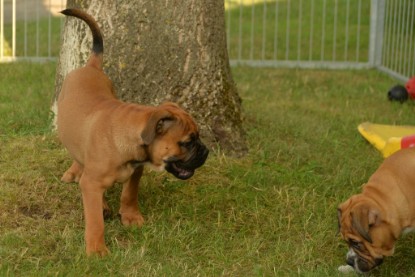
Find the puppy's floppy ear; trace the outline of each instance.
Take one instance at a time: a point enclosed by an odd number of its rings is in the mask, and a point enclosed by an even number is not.
[[[340,207],[338,207],[337,210],[338,225],[338,229],[337,236],[339,232],[340,234],[341,227],[341,223],[342,211]]]
[[[338,234],[341,231],[341,227],[342,215],[347,212],[352,202],[351,199],[349,199],[339,205],[337,208],[338,227]]]
[[[147,123],[147,124],[141,134],[141,138],[142,138],[144,144],[147,145],[151,143],[158,134],[162,134],[171,126],[174,121],[174,119],[173,115],[169,112],[163,109],[158,109],[152,113]]]
[[[358,205],[351,211],[352,223],[353,228],[366,240],[372,244],[372,240],[369,234],[369,229],[380,222],[380,215],[379,211],[367,205]]]

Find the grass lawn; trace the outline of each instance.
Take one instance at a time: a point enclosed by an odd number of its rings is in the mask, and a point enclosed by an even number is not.
[[[84,223],[80,191],[77,185],[60,183],[60,177],[70,164],[70,159],[50,129],[50,105],[54,89],[55,63],[34,64],[26,63],[0,64],[0,276],[320,276],[351,276],[355,274],[338,274],[337,267],[345,263],[347,248],[337,233],[337,205],[359,190],[382,161],[381,155],[358,134],[357,125],[365,121],[385,124],[414,125],[415,102],[400,104],[387,101],[385,92],[397,82],[376,71],[340,71],[265,69],[244,67],[233,68],[233,74],[243,101],[245,123],[250,151],[248,155],[240,159],[229,158],[218,152],[211,153],[205,165],[188,181],[180,181],[166,173],[145,172],[139,195],[141,210],[147,221],[143,228],[124,228],[117,216],[121,186],[116,185],[106,194],[115,216],[106,222],[106,241],[112,254],[102,259],[86,258],[84,251]],[[231,17],[230,54],[232,58],[261,58],[264,33],[273,38],[276,14],[282,19],[288,2],[280,1],[277,12],[271,2],[265,11],[263,4],[230,10],[226,15]],[[415,235],[408,235],[398,242],[395,255],[385,260],[384,264],[373,272],[372,276],[412,276],[415,271]],[[353,57],[356,41],[350,40],[347,46],[339,44],[344,39],[342,30],[338,30],[337,45],[327,37],[323,59],[342,59],[348,50],[347,60],[365,61],[367,57],[368,19],[362,18],[360,53]],[[59,28],[53,27],[50,53],[47,44],[38,47],[33,41],[49,43],[43,36],[49,33],[48,21],[44,20],[39,23],[42,38],[36,39],[37,24],[31,23],[27,25],[28,41],[27,55],[58,55]],[[287,57],[294,60],[298,57],[296,32],[289,38],[285,32],[287,25],[280,24],[277,39],[284,47],[275,52],[273,39],[265,39],[266,59],[286,59],[286,46],[291,50]],[[310,27],[305,23],[302,27],[301,59],[321,59],[320,30],[316,26],[313,30],[315,49],[308,49]],[[291,1],[290,30],[298,29],[298,1]],[[250,30],[253,21],[259,27],[265,15],[269,20],[264,28],[254,33]],[[315,24],[320,25],[322,19],[317,14],[323,0],[315,0]],[[25,54],[24,44],[19,44],[16,49],[19,55]],[[18,36],[24,35],[24,25],[18,24]],[[369,1],[362,1],[362,11],[367,12]],[[304,14],[311,1],[302,1]],[[356,26],[351,23],[349,33],[357,32]],[[326,35],[333,32],[332,26],[326,25]],[[344,9],[344,1],[339,1],[339,11]],[[235,46],[239,40],[244,44],[240,49]],[[339,12],[338,23],[345,20]],[[357,20],[352,14],[349,22]],[[335,47],[336,57],[331,56]],[[328,8],[334,4],[327,1]],[[238,23],[241,18],[241,32]]]
[[[67,155],[49,128],[49,106],[54,88],[55,63],[39,64],[0,64],[0,276],[235,276],[338,276],[337,267],[343,264],[347,248],[337,234],[336,206],[357,191],[382,161],[382,156],[357,133],[356,126],[364,121],[390,124],[414,124],[414,103],[397,104],[386,101],[386,90],[396,82],[375,71],[342,71],[263,69],[243,67],[234,68],[233,72],[243,102],[250,152],[245,158],[234,159],[212,152],[206,164],[189,181],[180,181],[166,173],[146,172],[139,195],[141,208],[147,222],[141,229],[123,227],[116,215],[106,222],[106,240],[112,254],[102,259],[87,259],[84,253],[84,226],[80,192],[77,185],[62,184],[58,179],[71,163]],[[408,235],[398,242],[395,256],[388,258],[380,268],[374,271],[373,276],[409,276],[415,272],[415,243],[413,235]],[[109,203],[116,212],[121,187],[116,185],[108,193]]]

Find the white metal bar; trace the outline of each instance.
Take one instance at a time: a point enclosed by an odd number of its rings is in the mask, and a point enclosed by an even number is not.
[[[402,58],[403,56],[404,46],[406,43],[405,36],[406,38],[405,31],[406,33],[405,22],[406,18],[405,16],[406,12],[405,10],[406,4],[406,0],[401,0],[401,12],[400,16],[401,20],[400,26],[399,39],[400,45],[399,50],[397,54],[397,64],[396,71],[400,73],[402,73],[403,60]]]
[[[377,24],[378,8],[378,4],[377,0],[371,0],[370,5],[370,28],[369,49],[369,62],[373,67],[375,63],[376,42],[376,32]]]
[[[332,57],[333,61],[336,61],[336,48],[337,30],[337,25],[338,7],[338,0],[335,0],[334,15],[334,19],[333,26],[334,24],[333,31],[333,46]]]
[[[0,0],[0,59],[1,61],[4,57],[4,0]]]
[[[400,15],[401,11],[399,3],[400,1],[401,0],[397,1],[396,2],[397,7],[395,11],[396,12],[395,16],[396,24],[396,28],[394,40],[395,43],[393,44],[395,45],[394,50],[392,54],[393,59],[392,60],[393,63],[391,67],[392,70],[396,71],[397,69],[398,52],[399,46],[399,36],[401,28],[401,19]]]
[[[415,39],[410,39],[410,45],[409,47],[411,55],[409,55],[408,70],[407,76],[410,76],[415,75],[415,43],[413,43],[413,40]],[[412,10],[411,23],[410,38],[413,38],[414,34],[414,27],[415,9],[415,5],[413,2],[412,4]],[[412,62],[412,71],[411,68],[411,60]],[[414,45],[414,48],[411,47]]]
[[[377,67],[377,69],[398,80],[404,83],[406,83],[407,82],[409,78],[407,76],[403,76],[403,75],[387,67],[381,66],[379,67]]]
[[[385,0],[371,0],[370,23],[370,30],[369,53],[369,63],[373,66],[380,66],[381,62],[382,55],[382,46],[383,38],[384,22]]]
[[[396,33],[396,17],[397,1],[395,1],[389,0],[389,2],[393,2],[393,4],[391,3],[390,20],[391,20],[389,29],[390,31],[390,41],[389,52],[387,56],[388,58],[388,63],[385,65],[390,68],[392,65],[393,59],[392,59],[394,51],[395,41],[393,38]]]
[[[278,5],[279,1],[275,1],[275,14],[274,31],[274,44],[273,59],[276,60],[278,59],[277,55],[278,47],[278,27],[279,11],[279,7]]]
[[[230,60],[231,66],[238,66],[245,65],[243,66],[262,67],[285,68],[291,68],[314,69],[334,69],[340,70],[349,69],[367,69],[371,67],[368,63],[345,62],[343,61],[339,62],[323,61],[295,61],[291,60],[291,61],[284,60],[276,61],[268,60],[264,61],[256,60]]]
[[[407,9],[408,11],[408,24],[407,33],[408,41],[406,45],[407,48],[405,52],[407,53],[406,56],[406,62],[404,70],[404,75],[408,76],[411,74],[410,69],[410,64],[412,59],[413,59],[412,55],[413,51],[411,51],[412,47],[413,39],[413,29],[414,19],[414,15],[411,16],[411,11],[412,13],[411,7],[415,7],[414,3],[409,2],[409,5]]]
[[[313,40],[314,30],[314,0],[311,0],[310,18],[310,26],[309,43],[309,61],[313,60],[312,59]]]
[[[27,61],[40,63],[43,62],[56,61],[57,59],[57,57],[41,57],[37,56],[19,57],[20,56],[15,57],[9,56],[7,56],[0,59],[0,64],[2,63],[6,63],[23,61]]]
[[[301,45],[302,27],[302,0],[299,0],[299,21],[297,35],[297,60],[300,60],[301,58]]]
[[[39,40],[40,42],[39,33],[40,33],[39,30],[40,29],[39,26],[39,3],[37,3],[36,8],[36,56],[39,56]]]
[[[238,59],[240,60],[242,57],[242,10],[242,0],[239,0],[239,26],[238,43]]]
[[[251,20],[251,36],[250,59],[253,60],[254,42],[254,31],[255,23],[254,25],[255,17],[255,4],[254,0],[252,0]]]
[[[359,60],[360,40],[360,33],[361,27],[360,29],[361,21],[361,12],[362,8],[361,4],[361,0],[359,0],[358,3],[358,20],[357,27],[356,50],[356,62],[360,61]]]
[[[410,25],[409,27],[410,17],[410,11],[409,7],[410,3],[408,4],[407,0],[405,0],[405,7],[404,11],[406,14],[405,18],[406,22],[405,30],[403,34],[403,50],[401,55],[401,59],[404,55],[406,58],[404,59],[402,59],[400,71],[403,74],[405,74],[405,68],[407,63],[409,62],[408,59],[407,59],[409,55],[407,55],[408,53],[408,46],[409,42],[412,38],[407,35],[409,35],[409,31]]]
[[[290,39],[289,41],[290,24],[290,11],[291,1],[289,0],[287,0],[287,7],[286,24],[286,47],[285,60],[289,60],[289,45]]]
[[[385,16],[386,0],[376,0],[378,1],[377,12],[378,13],[377,18],[376,34],[375,47],[376,50],[374,54],[374,66],[379,67],[382,63],[383,39],[383,38],[385,30]]]
[[[390,29],[392,12],[391,1],[386,1],[385,27],[384,28],[384,41],[382,42],[383,46],[383,50],[382,65],[385,66],[388,64],[390,56],[389,54],[390,52],[390,48],[391,44],[390,41],[391,33]]]
[[[349,31],[349,23],[350,5],[350,0],[347,0],[346,7],[346,11],[345,34],[345,47],[344,52],[345,50],[344,56],[344,60],[347,61],[348,57],[348,49]]]
[[[262,42],[261,59],[263,60],[265,59],[265,55],[266,37],[266,25],[267,5],[265,0],[263,3],[263,25]]]
[[[229,0],[225,0],[225,4],[226,2],[228,5],[227,15],[226,28],[227,26],[226,34],[227,46],[228,54],[230,53],[231,45],[230,35],[231,31],[231,9],[232,11],[231,1]]]
[[[24,7],[24,39],[23,37],[24,41],[24,56],[28,56],[27,49],[27,19],[28,21],[27,16],[27,0],[23,1],[25,2]]]
[[[49,8],[50,10],[48,20],[48,57],[51,57],[51,42],[52,32],[51,27],[52,11],[52,5],[51,0],[49,0]]]
[[[12,57],[15,57],[16,55],[16,0],[13,0],[12,3]]]
[[[326,0],[323,0],[323,13],[322,18],[323,16],[322,29],[321,46],[321,56],[320,60],[323,61],[324,59],[325,41],[325,33],[326,15]]]

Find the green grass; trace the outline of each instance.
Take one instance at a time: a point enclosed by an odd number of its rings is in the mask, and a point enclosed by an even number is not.
[[[47,121],[50,115],[50,106],[52,102],[53,88],[55,74],[55,70],[54,66],[42,64],[18,63],[12,65],[0,64],[0,135],[20,134],[21,135],[26,133],[35,134],[33,133],[41,134],[48,130],[48,126]]]
[[[342,71],[263,69],[243,67],[234,68],[233,72],[243,103],[250,152],[245,158],[233,159],[216,152],[211,154],[206,164],[188,181],[180,181],[165,173],[146,172],[139,195],[141,209],[147,222],[142,229],[124,228],[116,216],[106,222],[106,240],[112,254],[102,259],[87,259],[84,253],[84,223],[79,187],[74,184],[63,184],[58,180],[70,164],[70,160],[53,133],[49,132],[48,110],[53,88],[55,63],[39,64],[15,63],[0,66],[0,76],[5,76],[0,85],[1,112],[0,121],[0,276],[222,276],[338,276],[337,267],[343,264],[347,248],[337,234],[336,206],[356,192],[382,161],[382,156],[357,133],[356,126],[365,120],[388,124],[413,124],[414,103],[397,104],[386,101],[386,90],[396,82],[375,71]],[[388,259],[372,276],[409,276],[414,273],[415,240],[410,234],[399,241],[395,256]],[[107,194],[110,206],[117,212],[120,186],[116,185]]]

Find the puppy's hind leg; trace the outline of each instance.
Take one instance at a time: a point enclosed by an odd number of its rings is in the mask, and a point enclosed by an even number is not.
[[[140,227],[144,224],[144,219],[138,208],[138,191],[139,183],[141,176],[143,172],[143,166],[139,166],[141,167],[136,168],[130,179],[123,184],[120,207],[119,213],[121,217],[122,224],[126,226],[130,226],[134,225]]]
[[[82,175],[83,171],[83,167],[78,162],[74,161],[70,167],[63,175],[61,179],[62,182],[69,183],[74,182],[78,183]]]

